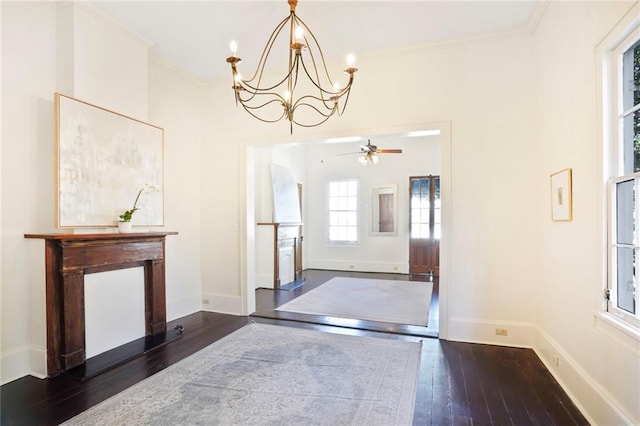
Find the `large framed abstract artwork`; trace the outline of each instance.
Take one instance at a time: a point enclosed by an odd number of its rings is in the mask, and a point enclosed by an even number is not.
[[[119,214],[132,208],[137,198],[136,212],[132,221],[135,225],[150,226],[162,226],[164,222],[163,199],[163,165],[164,129],[124,115],[56,92],[54,96],[55,107],[57,179],[56,212],[58,228],[111,227],[116,225]]]

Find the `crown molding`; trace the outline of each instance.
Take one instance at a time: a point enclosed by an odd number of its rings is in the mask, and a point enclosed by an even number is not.
[[[132,30],[119,20],[110,15],[93,5],[87,2],[64,2],[68,5],[73,5],[78,7],[84,11],[103,21],[115,29],[132,38],[141,44],[145,48],[149,49],[155,45],[155,43],[147,39],[138,33]],[[64,7],[65,5],[60,6]]]
[[[551,0],[538,0],[534,9],[533,13],[529,19],[527,23],[528,30],[531,34],[535,33],[543,18],[550,4]]]
[[[152,49],[150,49],[149,54],[149,60],[155,62],[169,70],[173,73],[178,75],[188,81],[200,87],[203,87],[207,85],[207,82],[200,79],[185,71],[171,61]]]

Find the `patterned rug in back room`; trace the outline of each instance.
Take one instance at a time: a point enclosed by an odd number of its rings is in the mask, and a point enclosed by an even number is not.
[[[275,309],[281,311],[333,317],[411,325],[427,326],[433,286],[431,282],[406,281],[336,277],[300,296]]]

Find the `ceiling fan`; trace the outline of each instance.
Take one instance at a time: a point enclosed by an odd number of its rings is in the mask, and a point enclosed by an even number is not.
[[[403,152],[402,149],[383,149],[379,148],[375,145],[371,144],[370,140],[366,143],[368,144],[360,146],[360,152],[357,152],[341,154],[339,155],[358,154],[362,155],[357,159],[362,165],[366,166],[370,162],[376,165],[379,161],[378,154],[400,154]]]

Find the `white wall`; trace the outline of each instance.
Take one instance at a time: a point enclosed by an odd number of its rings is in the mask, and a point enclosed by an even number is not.
[[[149,58],[146,44],[131,34],[83,6],[61,6],[48,2],[2,2],[2,9],[2,216],[1,232],[2,246],[2,347],[1,358],[3,383],[28,374],[44,376],[46,355],[44,280],[44,243],[40,240],[25,240],[23,234],[55,232],[54,197],[55,192],[53,114],[53,93],[63,86],[78,98],[146,119],[165,128],[165,224],[167,229],[180,231],[180,235],[167,237],[167,316],[171,319],[199,310],[201,297],[200,202],[200,158],[192,153],[200,150],[202,134],[201,86]],[[122,295],[107,291],[100,296],[104,303],[117,303]],[[96,274],[91,277],[103,282],[101,287],[109,289],[109,274]],[[61,22],[73,26],[72,34],[63,34],[58,38]],[[87,321],[108,322],[112,320],[101,315]],[[139,280],[134,270],[124,270],[131,280]],[[132,309],[145,311],[143,305]]]
[[[201,281],[202,264],[210,261],[202,254],[201,243],[208,237],[202,235],[202,221],[207,219],[202,217],[200,204],[202,197],[202,167],[210,168],[215,167],[210,160],[205,162],[196,154],[202,149],[203,129],[202,123],[206,120],[202,112],[202,88],[200,84],[174,70],[169,66],[155,59],[149,61],[149,120],[160,124],[165,130],[164,150],[165,198],[165,229],[178,231],[180,235],[167,237],[166,255],[167,315],[169,320],[200,310],[202,294]]]
[[[538,202],[546,208],[539,211],[541,226],[541,278],[537,286],[540,296],[536,319],[539,328],[534,348],[570,394],[576,398],[580,406],[593,424],[640,424],[640,343],[599,320],[594,314],[601,309],[605,284],[603,270],[603,216],[602,179],[599,149],[598,116],[598,92],[596,47],[629,8],[631,2],[552,2],[534,38],[537,76],[537,97],[540,108],[540,133],[536,147],[542,154],[537,177],[543,182],[554,172],[567,167],[573,168],[573,190],[574,210],[572,222],[556,223],[550,221],[547,191],[539,192]],[[559,365],[554,364],[555,355],[559,356]],[[633,16],[637,18],[639,10],[636,6]]]
[[[53,145],[53,96],[56,80],[56,11],[53,4],[2,3],[2,204],[1,238],[2,242],[2,357],[2,383],[32,372],[42,374],[45,357],[44,308],[44,247],[24,239],[23,233],[52,230],[54,220],[53,196],[54,192]]]

